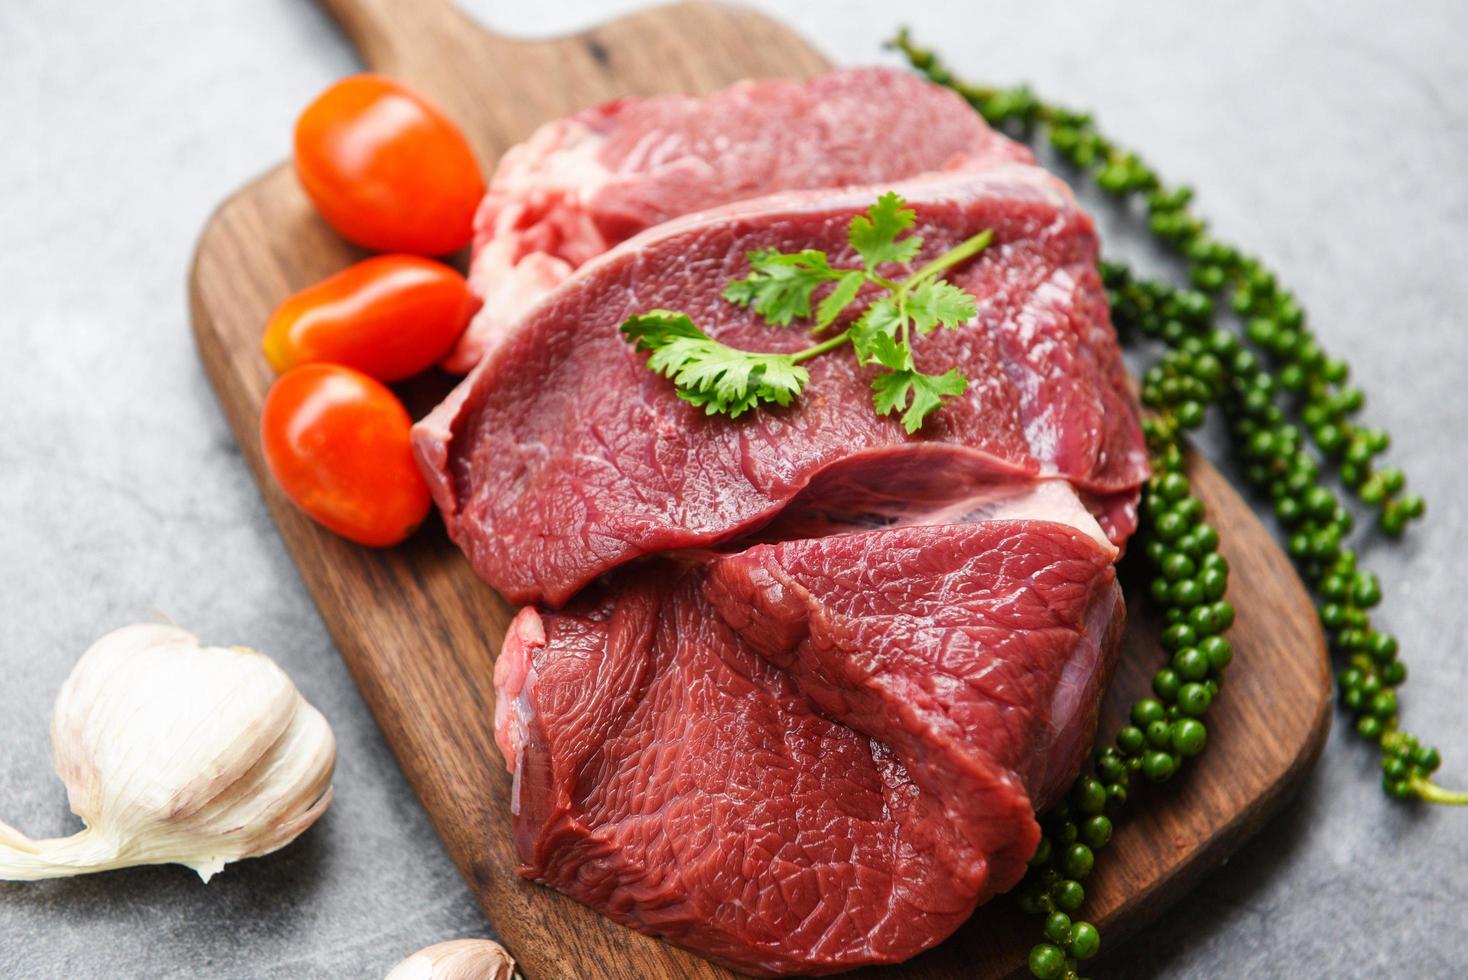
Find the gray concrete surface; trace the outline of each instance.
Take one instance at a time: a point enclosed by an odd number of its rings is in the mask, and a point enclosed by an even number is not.
[[[447,938],[488,933],[343,669],[268,519],[197,363],[185,316],[184,275],[193,240],[216,200],[286,153],[293,115],[320,87],[356,64],[332,23],[306,0],[139,0],[133,3],[8,0],[0,4],[0,560],[0,817],[38,836],[75,828],[48,760],[49,703],[78,654],[103,631],[162,612],[217,641],[253,644],[276,657],[333,723],[341,746],[336,802],[324,821],[282,854],[233,866],[206,887],[180,868],[140,869],[87,879],[0,887],[0,978],[379,977],[407,951]],[[1468,9],[1458,3],[1064,3],[768,3],[843,64],[887,60],[878,43],[902,19],[974,78],[1032,81],[1048,97],[1098,109],[1109,132],[1142,149],[1164,173],[1194,182],[1217,230],[1271,260],[1304,299],[1328,348],[1350,358],[1372,399],[1366,417],[1395,435],[1393,458],[1430,501],[1430,518],[1400,547],[1365,537],[1364,554],[1386,583],[1382,620],[1400,634],[1412,675],[1404,694],[1406,723],[1444,748],[1447,781],[1468,785],[1463,547],[1468,526],[1461,486],[1468,403],[1468,191],[1461,162],[1468,156]],[[1229,864],[1096,973],[1116,977],[1448,977],[1468,975],[1463,910],[1468,899],[1468,813],[1391,806],[1379,793],[1373,755],[1339,730],[1295,804]],[[545,34],[586,24],[632,3],[503,4],[477,0],[474,10],[505,31]],[[1114,253],[1146,253],[1122,222],[1108,221]]]

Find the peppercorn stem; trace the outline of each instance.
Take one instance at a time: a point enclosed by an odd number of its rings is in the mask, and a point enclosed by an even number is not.
[[[1468,792],[1448,790],[1426,779],[1416,778],[1409,781],[1409,785],[1416,796],[1425,802],[1444,805],[1468,806]]]

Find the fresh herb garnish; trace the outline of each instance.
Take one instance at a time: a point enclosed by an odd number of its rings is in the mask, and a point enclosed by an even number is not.
[[[916,433],[944,399],[966,392],[968,379],[955,369],[929,375],[915,368],[912,347],[913,331],[921,337],[940,327],[954,330],[978,315],[973,295],[939,277],[984,249],[993,237],[988,229],[968,239],[898,282],[879,273],[882,266],[912,262],[921,250],[923,237],[910,233],[917,215],[897,193],[888,192],[863,214],[851,219],[847,239],[863,261],[860,268],[833,267],[823,251],[809,249],[787,254],[770,249],[749,252],[750,274],[729,284],[722,294],[729,302],[750,308],[770,325],[787,327],[797,320],[813,320],[811,334],[824,333],[860,300],[864,287],[873,286],[883,294],[867,304],[846,329],[810,347],[787,354],[744,351],[713,340],[682,313],[659,309],[628,318],[619,329],[639,351],[651,352],[648,367],[673,381],[681,398],[706,410],[734,418],[761,404],[787,405],[802,393],[810,377],[800,363],[849,344],[860,364],[880,367],[872,381],[874,410],[881,415],[898,414],[907,433]],[[834,282],[832,289],[816,304],[815,291]]]
[[[786,254],[773,250],[756,250],[747,255],[752,272],[746,279],[731,282],[722,295],[726,300],[744,306],[750,306],[771,325],[789,326],[795,318],[810,318],[813,292],[823,284],[841,277],[845,274],[828,266],[826,254],[815,249]]]
[[[627,319],[620,329],[639,351],[652,351],[648,367],[674,381],[681,399],[706,408],[709,414],[721,412],[735,418],[761,402],[787,405],[801,393],[809,374],[788,355],[753,353],[732,348],[710,338],[684,314],[659,309]]]

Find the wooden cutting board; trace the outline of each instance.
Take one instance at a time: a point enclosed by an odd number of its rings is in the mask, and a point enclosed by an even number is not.
[[[515,874],[508,805],[510,784],[492,740],[492,663],[513,610],[475,576],[435,520],[406,545],[385,552],[360,548],[319,529],[290,506],[265,472],[256,421],[272,375],[257,346],[266,316],[282,298],[362,257],[315,216],[287,165],[280,165],[223,202],[202,233],[190,279],[191,310],[201,357],[269,507],[329,630],[449,852],[495,929],[533,979],[729,977],[728,971],[620,926]],[[1210,748],[1168,786],[1140,791],[1088,882],[1084,916],[1100,925],[1108,951],[1230,854],[1280,806],[1320,751],[1330,716],[1330,680],[1324,645],[1309,599],[1287,561],[1247,507],[1207,463],[1195,457],[1190,470],[1233,567],[1231,598],[1240,612],[1231,637],[1237,656],[1210,722]],[[487,32],[442,0],[324,0],[372,68],[407,79],[443,104],[471,136],[485,167],[544,120],[617,96],[678,91],[703,93],[748,76],[807,75],[827,68],[827,61],[803,40],[767,18],[737,8],[698,3],[652,9],[573,37],[539,42],[512,40]],[[864,971],[861,976],[888,978],[1001,977],[1019,969],[1040,928],[1000,899],[941,947],[901,967]],[[1109,700],[1102,731],[1111,734],[1161,661],[1154,616],[1134,593],[1123,667]],[[403,391],[419,415],[446,388],[447,378],[429,378]]]

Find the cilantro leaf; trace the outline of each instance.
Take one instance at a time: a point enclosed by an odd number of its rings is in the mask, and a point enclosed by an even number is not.
[[[927,375],[910,368],[879,373],[872,381],[874,407],[878,414],[889,415],[903,409],[901,421],[908,434],[917,433],[929,415],[940,407],[943,398],[960,395],[967,390],[967,379],[954,368],[942,375]]]
[[[770,324],[788,326],[795,318],[808,318],[811,314],[812,294],[823,283],[845,277],[845,270],[831,269],[825,253],[812,249],[787,254],[771,249],[753,251],[748,254],[751,272],[745,279],[731,281],[722,294],[725,299],[738,305],[751,307]]]
[[[875,363],[894,371],[905,371],[911,366],[910,348],[905,344],[901,344],[890,334],[879,332],[871,337],[868,349],[870,355],[864,358],[865,363]]]
[[[714,414],[740,415],[762,404],[788,405],[803,392],[810,376],[800,363],[850,344],[860,365],[879,368],[872,381],[874,408],[881,415],[899,414],[906,432],[915,433],[944,400],[967,391],[968,380],[954,368],[941,375],[927,375],[915,369],[912,340],[939,328],[956,329],[978,316],[974,296],[940,277],[992,243],[992,229],[979,232],[895,282],[877,271],[884,264],[913,262],[924,240],[910,231],[916,224],[916,212],[895,192],[887,192],[848,225],[848,242],[864,263],[858,268],[831,267],[826,253],[813,248],[791,253],[762,248],[748,253],[749,275],[729,283],[722,294],[727,301],[748,308],[771,325],[787,326],[797,319],[813,320],[812,334],[827,330],[855,305],[859,313],[844,330],[789,354],[742,351],[713,340],[683,314],[659,309],[626,319],[620,330],[638,351],[649,352],[648,367],[673,381],[681,398]],[[828,284],[834,284],[817,305],[814,294]],[[876,299],[857,300],[869,285]]]
[[[852,327],[851,334],[853,345],[861,362],[868,364],[875,362],[895,370],[908,367],[909,352],[906,345],[897,343],[896,336],[905,321],[898,299],[890,295],[881,298],[872,303]]]
[[[835,289],[822,300],[817,309],[817,332],[825,329],[833,323],[854,299],[866,281],[865,274],[857,269],[845,273],[837,283]]]
[[[848,230],[848,240],[861,256],[868,272],[872,272],[884,262],[910,262],[918,253],[923,240],[920,236],[912,235],[899,239],[900,234],[915,224],[916,214],[898,194],[888,191],[864,214],[852,218]]]
[[[787,354],[749,352],[727,346],[709,337],[684,314],[661,309],[628,318],[619,329],[638,351],[651,351],[648,367],[673,381],[682,399],[705,409],[706,415],[727,414],[733,419],[764,402],[784,406],[800,395],[810,375]]]
[[[938,280],[927,280],[918,285],[907,297],[904,309],[920,334],[926,335],[939,326],[954,329],[976,316],[977,309],[974,297],[967,291],[946,281]]]

